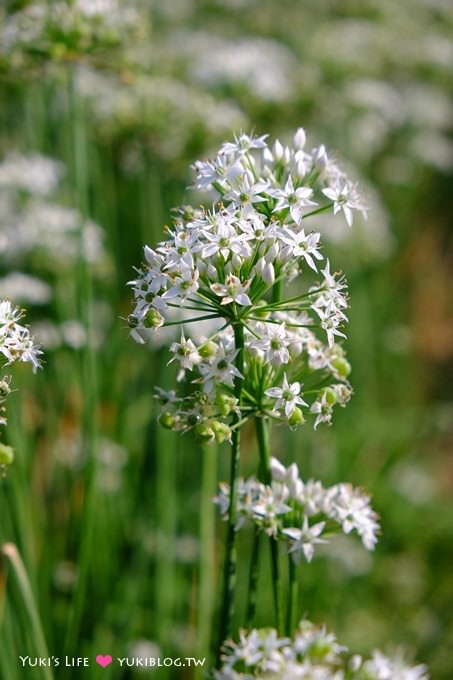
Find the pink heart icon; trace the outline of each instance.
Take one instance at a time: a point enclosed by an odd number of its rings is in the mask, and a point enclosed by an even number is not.
[[[110,655],[97,655],[96,658],[96,663],[104,668],[112,663],[112,656]]]

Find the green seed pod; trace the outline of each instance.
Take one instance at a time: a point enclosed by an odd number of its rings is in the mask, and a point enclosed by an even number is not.
[[[0,443],[0,465],[9,465],[13,462],[14,458],[14,453],[13,448],[9,446],[2,443]]]
[[[337,401],[337,396],[333,388],[329,387],[326,387],[323,391],[323,395],[327,404],[332,405],[334,405]]]
[[[345,378],[350,374],[351,370],[351,366],[345,357],[339,356],[332,361],[332,365],[335,370],[340,377]]]
[[[305,419],[302,410],[298,407],[296,407],[288,419],[288,423],[291,428],[295,428],[304,423]]]
[[[172,413],[168,412],[164,412],[159,415],[158,421],[162,427],[166,429],[173,430],[176,423],[176,419],[174,415]]]

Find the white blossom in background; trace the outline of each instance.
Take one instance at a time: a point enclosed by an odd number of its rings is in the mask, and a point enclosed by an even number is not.
[[[188,33],[187,30],[182,29],[173,33],[168,39],[174,55],[181,56],[189,61],[189,75],[195,81],[211,89],[227,85],[239,89],[246,86],[249,95],[265,102],[286,102],[294,95],[295,80],[293,75],[297,66],[297,60],[291,50],[281,43],[271,39],[251,37],[232,40],[201,31]],[[210,56],[209,60],[205,58],[207,52]]]
[[[11,189],[22,191],[30,194],[42,196],[47,196],[53,193],[57,188],[64,174],[64,167],[62,163],[37,153],[33,153],[24,155],[14,151],[6,156],[0,164],[0,190]]]
[[[13,299],[17,301],[34,305],[45,305],[52,299],[53,293],[51,286],[37,277],[17,271],[13,271],[0,278],[0,298]]]
[[[374,550],[380,529],[377,516],[370,504],[370,497],[362,491],[347,484],[338,484],[325,488],[320,482],[311,480],[305,481],[300,478],[298,468],[294,462],[287,469],[275,458],[271,458],[271,485],[266,485],[254,478],[239,482],[237,496],[237,520],[236,529],[240,529],[246,522],[251,522],[284,544],[296,564],[302,559],[310,563],[315,553],[317,545],[326,544],[335,533],[356,533],[367,550]],[[218,494],[214,499],[224,520],[228,519],[230,491],[228,484],[222,483]]]
[[[71,49],[72,56],[80,50],[85,59],[93,49],[109,49],[127,44],[128,39],[146,38],[148,31],[148,16],[131,2],[126,5],[118,0],[58,0],[50,7],[44,0],[36,0],[16,12],[7,13],[0,31],[0,56],[11,60],[12,67],[18,67],[45,59],[57,60],[65,54],[65,49]]]
[[[307,678],[319,680],[430,680],[425,665],[410,665],[402,655],[391,658],[376,650],[368,660],[356,655],[351,657],[346,646],[339,644],[334,633],[327,631],[326,626],[317,626],[306,620],[301,620],[292,638],[282,637],[272,628],[245,630],[239,630],[238,641],[228,640],[224,643],[221,668],[213,673],[216,680],[250,680],[256,678],[273,680],[277,679],[292,680]]]
[[[78,210],[61,205],[59,195],[62,179],[65,173],[64,165],[60,162],[36,153],[22,154],[16,151],[9,154],[0,162],[0,255],[9,262],[21,264],[30,257],[35,257],[45,261],[45,268],[52,271],[58,270],[77,260],[81,254],[80,233],[82,233],[82,254],[100,273],[108,267],[101,227],[89,219],[84,219]]]

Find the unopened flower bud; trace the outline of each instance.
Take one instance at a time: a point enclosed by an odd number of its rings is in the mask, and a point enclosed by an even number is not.
[[[217,281],[217,271],[215,267],[211,264],[209,264],[207,268],[207,272],[208,278],[212,281]]]
[[[229,415],[233,412],[237,405],[237,399],[233,396],[222,393],[218,393],[216,396],[216,405],[221,415],[225,417]]]
[[[294,146],[298,149],[303,149],[305,145],[306,141],[306,134],[304,128],[300,127],[296,132],[293,139]]]
[[[14,453],[13,448],[9,446],[2,443],[0,443],[0,465],[8,465],[12,463],[14,459]]]
[[[267,262],[274,262],[276,259],[279,252],[279,245],[275,242],[269,249],[266,253],[265,258]]]
[[[264,257],[261,257],[256,263],[254,267],[255,272],[257,275],[261,275],[262,272],[266,263]]]
[[[216,355],[217,349],[217,344],[212,341],[208,341],[203,344],[198,348],[198,352],[202,358],[207,359],[205,358],[210,358]]]
[[[214,433],[216,442],[220,444],[231,439],[231,428],[226,424],[219,421],[212,421],[212,429]]]
[[[169,412],[162,412],[159,416],[158,421],[160,425],[166,429],[170,430],[174,429],[174,427],[176,424],[177,420],[175,416],[171,413]]]
[[[207,266],[205,262],[200,258],[199,260],[198,258],[196,265],[200,276],[202,276],[207,273]]]
[[[283,159],[284,152],[284,148],[280,141],[276,140],[273,146],[272,152],[275,160],[280,161]]]
[[[237,271],[239,271],[242,265],[242,259],[236,254],[234,254],[231,261],[233,266],[233,269]]]
[[[340,357],[334,359],[331,363],[337,374],[341,377],[346,378],[350,374],[351,370],[351,366],[345,357]]]
[[[323,400],[328,404],[333,405],[337,402],[337,395],[335,391],[332,387],[325,387],[322,393],[323,396]]]
[[[160,327],[164,325],[164,318],[156,309],[150,308],[146,314],[143,319],[143,326],[146,328],[151,328],[155,329]]]
[[[296,358],[294,357],[300,356],[303,350],[303,342],[299,340],[290,343],[289,348],[288,347],[291,357]]]
[[[203,422],[205,423],[199,423],[195,428],[195,434],[197,439],[205,443],[214,443],[215,439],[215,435],[214,431],[212,427],[212,422],[208,421]]]
[[[258,253],[260,257],[264,256],[266,253],[268,249],[268,241],[263,241],[260,245],[258,249]]]
[[[275,281],[275,273],[274,268],[272,263],[268,262],[269,263],[266,263],[261,274],[263,281],[269,285],[273,285]]]
[[[281,249],[279,253],[278,260],[280,263],[284,264],[288,262],[292,259],[293,255],[293,252],[290,246],[286,246]]]
[[[296,162],[295,168],[297,176],[302,179],[306,175],[307,171],[307,164],[303,158],[299,158]]]
[[[304,423],[305,421],[301,408],[295,407],[288,419],[288,423],[291,428],[295,428]]]

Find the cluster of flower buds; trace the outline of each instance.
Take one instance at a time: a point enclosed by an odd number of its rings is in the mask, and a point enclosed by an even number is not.
[[[360,490],[343,483],[326,488],[318,481],[311,480],[304,482],[300,477],[297,465],[293,464],[286,468],[276,459],[271,458],[271,485],[266,485],[253,478],[244,481],[239,479],[237,494],[236,523],[237,531],[247,521],[252,522],[270,536],[284,543],[296,564],[303,558],[308,562],[312,560],[316,545],[328,543],[330,536],[341,531],[348,534],[354,531],[359,535],[365,548],[372,551],[376,543],[379,527],[376,514],[370,506],[370,498]],[[222,482],[219,493],[213,501],[218,505],[223,519],[228,519],[230,500],[230,487]]]
[[[28,328],[20,324],[24,311],[14,306],[8,301],[0,301],[0,354],[3,358],[3,367],[16,362],[28,362],[32,364],[34,373],[41,366],[40,357],[42,353],[39,347],[35,344]],[[6,425],[5,408],[5,402],[11,390],[10,385],[10,378],[3,375],[0,379],[0,425]],[[12,462],[13,454],[12,448],[0,442],[0,468]]]
[[[334,634],[326,630],[325,626],[319,627],[306,620],[302,620],[292,638],[280,637],[276,630],[270,628],[247,631],[240,631],[238,642],[229,641],[224,644],[223,666],[215,673],[216,680],[250,680],[254,678],[269,679],[298,680],[304,678],[315,678],[321,680],[428,680],[428,674],[425,665],[410,666],[402,656],[388,657],[376,649],[368,660],[358,655],[350,655],[346,647],[338,643]]]
[[[142,343],[153,329],[156,334],[164,326],[181,324],[184,328],[179,341],[171,343],[172,360],[179,365],[178,379],[201,386],[196,397],[190,395],[188,401],[174,401],[164,419],[179,429],[188,429],[195,399],[198,417],[221,418],[223,414],[215,408],[220,397],[232,397],[235,378],[244,379],[241,414],[268,416],[295,427],[311,416],[316,427],[323,422],[329,423],[334,405],[345,405],[351,393],[347,379],[350,367],[339,341],[344,336],[347,303],[346,284],[342,276],[331,272],[330,261],[323,255],[319,234],[306,229],[310,216],[325,211],[336,213],[341,210],[350,225],[354,210],[365,212],[356,189],[322,146],[309,152],[305,148],[305,132],[299,128],[290,147],[277,142],[270,148],[264,138],[241,134],[231,143],[224,143],[214,161],[195,162],[196,190],[213,194],[214,202],[211,209],[180,208],[166,239],[155,248],[145,247],[145,263],[131,283],[134,291],[135,307],[128,320],[133,338]],[[240,325],[244,332],[243,373],[238,370],[234,328]],[[292,287],[289,297],[282,296],[284,284]]]

